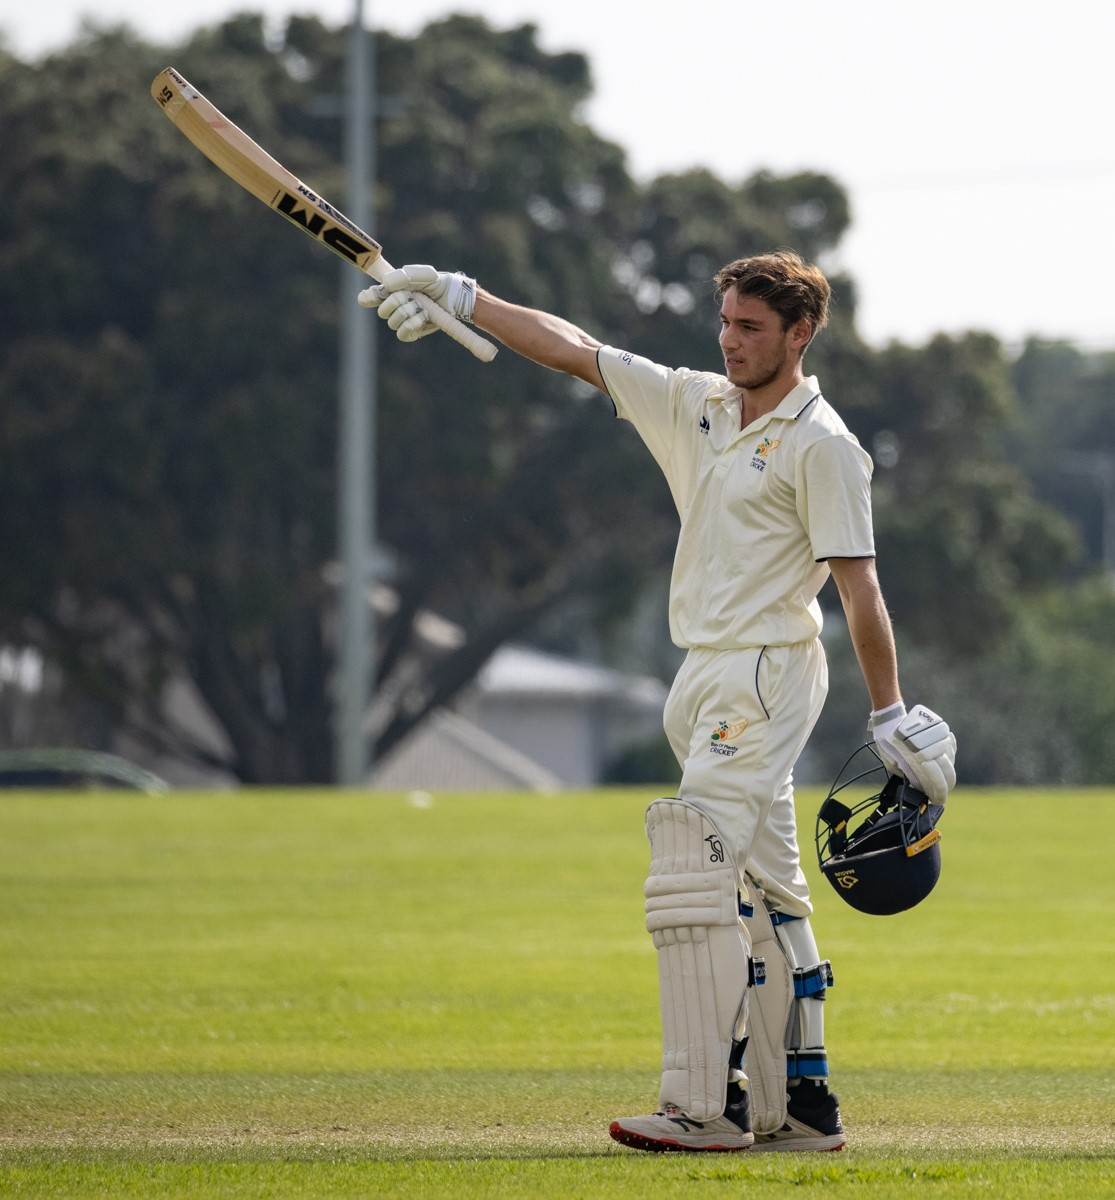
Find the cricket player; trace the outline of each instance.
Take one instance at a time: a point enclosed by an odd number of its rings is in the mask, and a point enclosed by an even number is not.
[[[955,783],[956,739],[943,719],[920,704],[907,711],[900,688],[892,628],[876,576],[870,490],[872,462],[802,365],[807,348],[827,321],[831,288],[820,270],[790,252],[734,260],[716,274],[723,374],[659,365],[624,349],[606,346],[564,319],[499,299],[465,275],[416,264],[395,270],[359,295],[406,343],[435,332],[413,295],[421,291],[528,359],[587,381],[610,398],[618,416],[632,423],[667,479],[681,521],[668,605],[671,637],[688,652],[665,703],[664,728],[683,771],[677,796],[652,802],[646,815],[652,862],[645,889],[647,925],[657,948],[663,1037],[662,1080],[657,1112],[613,1121],[609,1132],[618,1142],[646,1151],[837,1150],[846,1142],[836,1095],[829,1091],[822,1004],[832,967],[821,958],[809,922],[812,909],[797,842],[791,773],[821,712],[828,686],[817,593],[832,574],[872,705],[867,724],[884,764],[940,804]],[[782,1010],[755,982],[747,914],[760,904],[793,983]],[[749,1076],[785,1061],[785,1084],[777,1087],[780,1108],[753,1126]]]

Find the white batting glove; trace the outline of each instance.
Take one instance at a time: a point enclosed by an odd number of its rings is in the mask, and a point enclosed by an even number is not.
[[[947,723],[937,714],[922,705],[917,705],[907,714],[904,704],[900,702],[885,709],[872,712],[867,726],[887,771],[902,776],[934,804],[943,805],[956,780],[955,761],[957,742]]]
[[[385,320],[401,342],[413,342],[438,330],[416,298],[414,292],[424,293],[460,320],[471,323],[475,302],[477,285],[475,280],[461,273],[440,272],[430,265],[413,264],[389,271],[381,282],[362,291],[356,299],[361,306],[377,309],[379,317]]]

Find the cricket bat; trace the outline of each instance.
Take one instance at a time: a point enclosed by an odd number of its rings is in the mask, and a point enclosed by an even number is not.
[[[210,160],[235,182],[341,257],[379,282],[393,268],[382,256],[380,244],[281,165],[215,107],[175,69],[168,66],[152,82],[151,93],[171,121]],[[492,361],[498,349],[423,293],[414,292],[415,299],[423,306],[432,322],[484,362]]]

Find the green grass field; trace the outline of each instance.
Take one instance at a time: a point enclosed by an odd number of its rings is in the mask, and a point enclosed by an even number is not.
[[[818,909],[814,927],[837,976],[827,1007],[829,1056],[851,1141],[841,1155],[648,1156],[617,1147],[606,1135],[611,1116],[650,1110],[657,1100],[658,1014],[655,956],[643,927],[642,886],[648,858],[641,820],[651,792],[621,790],[550,797],[445,795],[430,799],[330,791],[171,795],[0,793],[0,1194],[21,1196],[688,1197],[784,1194],[793,1185],[846,1196],[1115,1196],[1115,898],[1108,833],[1115,792],[993,792],[960,790],[942,823],[943,881],[921,908],[894,918],[865,917],[844,906],[820,877],[811,850],[817,793],[801,796],[802,836]]]

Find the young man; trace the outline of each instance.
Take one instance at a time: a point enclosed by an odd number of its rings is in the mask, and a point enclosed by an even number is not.
[[[892,629],[876,577],[870,495],[871,461],[803,368],[803,354],[827,321],[830,290],[823,273],[794,254],[783,252],[732,261],[716,275],[724,375],[658,365],[600,342],[559,317],[505,302],[464,277],[421,265],[400,268],[360,295],[407,342],[434,331],[412,294],[420,290],[528,359],[586,380],[610,397],[618,415],[634,425],[668,480],[681,522],[670,593],[670,635],[688,653],[667,699],[663,725],[683,770],[677,796],[651,803],[646,820],[652,860],[646,887],[647,925],[658,951],[663,1041],[662,1083],[657,1113],[613,1121],[609,1133],[623,1144],[646,1150],[835,1150],[845,1142],[836,1096],[828,1091],[822,1003],[832,969],[819,955],[808,919],[812,910],[797,843],[791,774],[822,709],[828,686],[817,595],[830,573],[837,586],[872,706],[868,726],[884,764],[941,804],[955,782],[955,738],[942,718],[920,705],[907,714],[900,691]],[[750,925],[739,916],[757,903],[772,917],[775,952],[784,955],[793,987],[776,1017],[749,1023]],[[775,1116],[753,1133],[748,1073],[781,1060],[785,1054],[787,1082]]]

